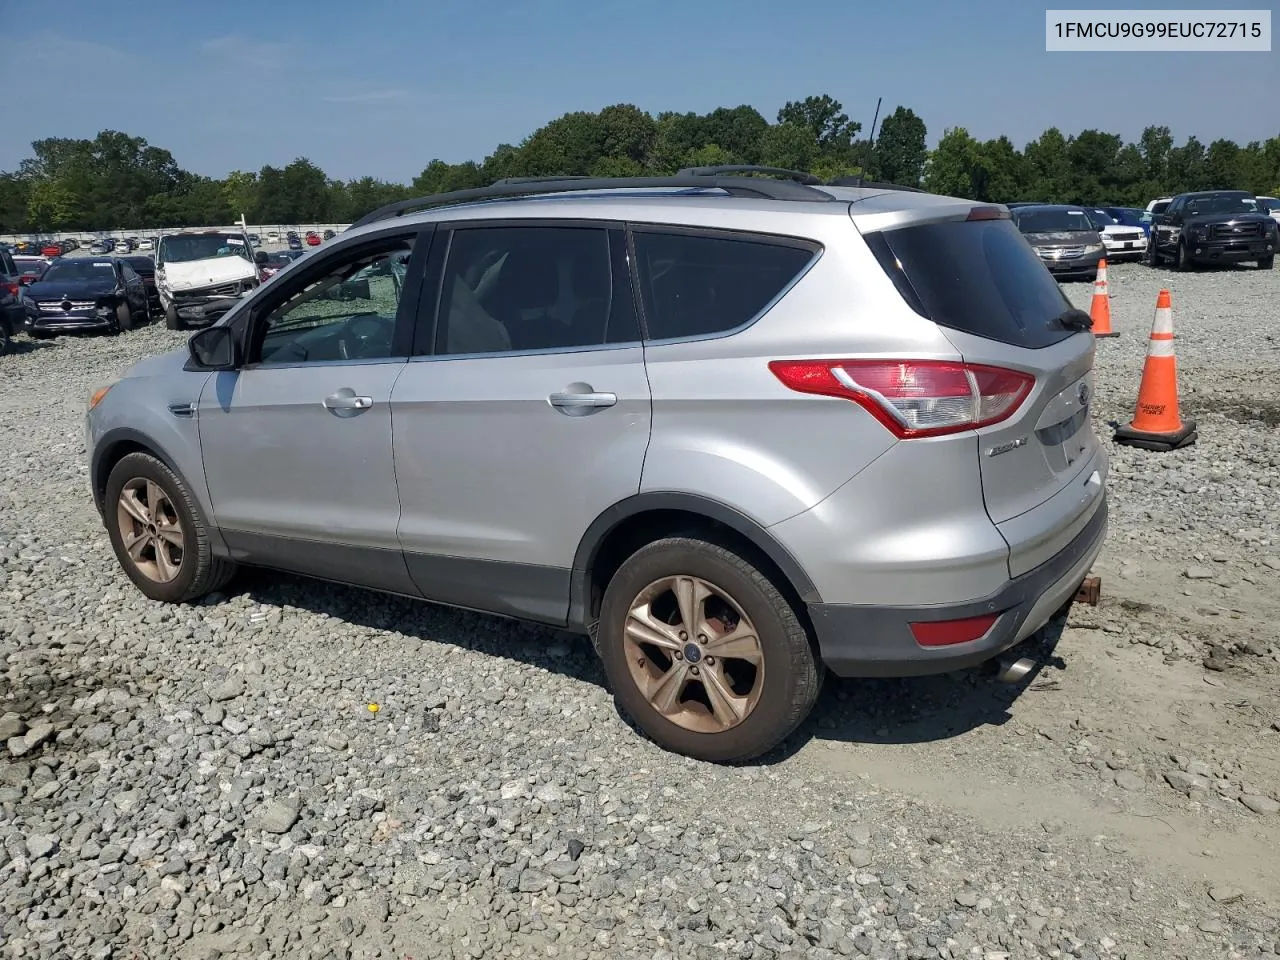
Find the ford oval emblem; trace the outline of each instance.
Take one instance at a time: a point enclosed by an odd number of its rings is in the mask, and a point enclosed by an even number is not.
[[[1090,397],[1090,389],[1087,382],[1083,382],[1079,385],[1078,394],[1079,401],[1082,406],[1087,405]]]

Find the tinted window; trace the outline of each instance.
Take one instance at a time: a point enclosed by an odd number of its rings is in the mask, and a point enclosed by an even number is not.
[[[457,229],[452,234],[444,267],[435,353],[445,355],[588,347],[639,340],[630,290],[614,288],[611,261],[611,234],[607,229],[568,227],[516,226]]]
[[[1085,211],[1078,209],[1025,210],[1020,209],[1011,213],[1019,230],[1024,233],[1040,233],[1090,231],[1098,229]]]
[[[350,254],[331,262],[324,276],[295,280],[296,286],[286,294],[286,300],[268,315],[259,350],[259,359],[263,365],[385,358],[391,357],[397,314],[412,249],[410,238],[392,240],[376,250]]]
[[[113,283],[116,277],[114,264],[110,261],[98,261],[82,259],[67,261],[60,261],[51,265],[43,275],[43,280],[53,282],[106,280]]]
[[[1248,198],[1236,195],[1219,195],[1189,199],[1186,203],[1188,215],[1201,215],[1210,214],[1221,215],[1243,213],[1257,213],[1257,206],[1253,198]]]
[[[1013,345],[1036,348],[1050,345],[1071,336],[1073,332],[1052,322],[1072,305],[1032,248],[1009,220],[985,221],[931,223],[866,235],[868,242],[879,261],[913,309],[942,326]]]
[[[814,257],[814,249],[755,240],[638,231],[634,236],[638,268],[649,339],[663,339],[718,334],[738,327],[758,316],[801,272]]]

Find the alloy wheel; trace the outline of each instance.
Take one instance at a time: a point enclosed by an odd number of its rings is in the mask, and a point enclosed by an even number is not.
[[[117,507],[117,519],[122,544],[132,564],[143,575],[156,583],[167,583],[176,578],[180,572],[184,556],[185,536],[179,514],[168,495],[159,484],[149,479],[136,478],[127,482],[121,490]]]
[[[625,655],[632,680],[654,710],[674,724],[697,733],[719,733],[741,724],[758,705],[764,682],[764,655],[757,631],[738,603],[725,591],[705,579],[689,576],[671,576],[650,583],[631,602],[624,631]]]

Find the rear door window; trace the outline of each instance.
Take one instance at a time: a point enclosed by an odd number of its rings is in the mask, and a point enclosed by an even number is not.
[[[1077,331],[1063,327],[1057,320],[1072,304],[1016,226],[1007,219],[922,224],[867,234],[865,238],[882,266],[912,309],[941,326],[1020,347],[1042,348],[1069,338]]]
[[[784,292],[814,258],[819,248],[809,243],[761,238],[638,230],[633,234],[648,339],[661,340],[722,334],[753,321]]]

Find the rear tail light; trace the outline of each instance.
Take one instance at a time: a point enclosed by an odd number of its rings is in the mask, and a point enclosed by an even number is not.
[[[19,296],[20,286],[18,283],[5,283],[4,286],[7,291],[12,295],[16,297]]]
[[[1002,368],[949,361],[913,360],[790,360],[769,362],[770,371],[785,385],[796,392],[847,399],[861,406],[901,440],[957,433],[1001,422],[1014,414],[1032,390],[1036,379],[1029,374]]]
[[[918,645],[928,647],[947,646],[962,643],[972,642],[985,636],[999,618],[999,613],[961,619],[927,622],[914,622],[909,625]]]

